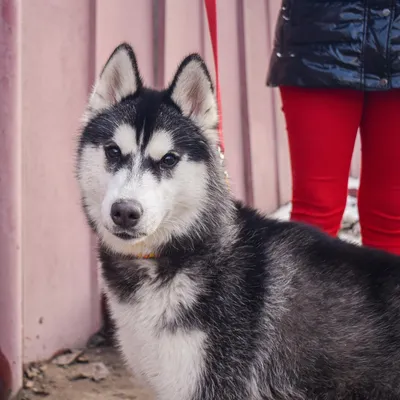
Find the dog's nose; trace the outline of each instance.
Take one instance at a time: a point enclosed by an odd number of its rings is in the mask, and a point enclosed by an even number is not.
[[[111,217],[114,223],[120,227],[126,229],[134,227],[137,223],[141,216],[143,212],[141,205],[137,201],[131,200],[123,200],[113,203],[111,210]]]

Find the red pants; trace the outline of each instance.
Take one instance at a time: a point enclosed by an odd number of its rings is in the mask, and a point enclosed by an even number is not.
[[[384,92],[367,92],[338,89],[312,89],[288,87],[281,87],[281,94],[288,132],[293,180],[293,204],[292,219],[316,225],[332,235],[337,235],[346,203],[348,178],[354,144],[358,128],[360,128],[362,152],[362,167],[358,200],[361,230],[364,245],[373,247],[400,254],[400,90]]]

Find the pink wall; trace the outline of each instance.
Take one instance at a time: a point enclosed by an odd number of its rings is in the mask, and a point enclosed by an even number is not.
[[[129,42],[134,46],[137,57],[140,63],[141,72],[145,81],[150,85],[154,84],[154,70],[153,66],[154,62],[153,45],[154,36],[153,33],[153,16],[152,1],[146,0],[96,0],[96,34],[95,38],[96,58],[96,75],[99,74],[105,62],[118,43],[125,41]]]
[[[93,18],[91,0],[50,1],[32,0],[22,2],[21,27],[21,52],[22,56],[21,87],[22,217],[23,316],[24,335],[23,346],[24,361],[50,357],[58,348],[83,345],[89,335],[95,331],[99,323],[99,310],[97,276],[91,248],[91,237],[79,207],[79,197],[74,175],[74,149],[79,126],[79,121],[93,76],[90,70],[92,52],[91,45]]]
[[[22,376],[21,365],[22,359],[22,294],[21,237],[21,139],[20,86],[20,37],[19,26],[20,10],[17,3],[11,0],[0,2],[0,138],[1,142],[0,151],[0,264],[0,350],[6,358],[13,372],[13,385],[15,389],[20,384]]]
[[[100,324],[99,282],[93,248],[94,240],[87,228],[80,209],[77,187],[73,175],[75,142],[79,128],[79,122],[90,87],[113,48],[121,41],[129,41],[134,46],[145,81],[160,86],[167,84],[181,59],[189,52],[201,52],[215,77],[212,52],[203,0],[45,0],[1,0],[0,6],[0,132],[2,143],[0,154],[0,350],[5,354],[13,369],[15,389],[21,384],[21,362],[51,357],[59,348],[81,346]],[[220,60],[220,77],[227,165],[234,194],[268,212],[290,199],[290,171],[285,126],[278,93],[265,87],[266,72],[280,0],[217,0]],[[353,160],[352,173],[357,176],[359,167],[358,149]]]

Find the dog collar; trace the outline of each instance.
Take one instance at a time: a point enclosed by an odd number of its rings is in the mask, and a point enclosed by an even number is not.
[[[154,253],[144,254],[140,253],[134,256],[139,259],[151,259],[155,258],[155,254]]]

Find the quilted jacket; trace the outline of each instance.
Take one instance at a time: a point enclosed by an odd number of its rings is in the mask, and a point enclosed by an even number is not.
[[[283,0],[277,23],[274,43],[267,80],[268,86],[338,87],[344,87],[362,90],[386,90],[400,87],[400,0]]]

